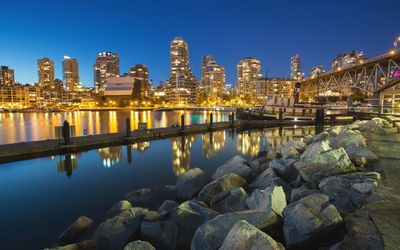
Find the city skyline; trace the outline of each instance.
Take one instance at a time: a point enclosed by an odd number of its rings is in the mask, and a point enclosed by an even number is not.
[[[203,3],[186,4],[180,1],[175,1],[166,3],[155,1],[157,8],[143,3],[133,3],[139,7],[154,14],[149,18],[144,14],[135,12],[135,30],[130,34],[123,30],[133,23],[124,15],[129,13],[126,7],[131,3],[120,2],[120,15],[109,14],[119,26],[100,38],[99,30],[109,28],[108,24],[93,25],[93,21],[102,14],[107,13],[106,3],[99,2],[95,5],[75,2],[71,5],[78,14],[92,21],[74,20],[67,25],[78,26],[68,37],[64,37],[63,30],[67,24],[60,14],[72,11],[70,7],[55,3],[52,8],[40,9],[44,2],[32,4],[27,2],[22,9],[14,3],[5,3],[8,10],[0,19],[9,24],[3,31],[5,39],[0,42],[0,65],[6,65],[15,71],[15,80],[22,83],[37,83],[36,61],[40,58],[47,57],[54,61],[55,77],[62,80],[62,61],[65,54],[79,60],[79,70],[81,82],[88,87],[93,87],[93,66],[97,53],[103,51],[112,51],[118,53],[121,63],[121,75],[137,64],[145,64],[149,69],[149,77],[156,86],[160,80],[166,82],[169,74],[169,43],[176,36],[182,36],[190,47],[190,63],[194,74],[199,80],[201,75],[201,57],[209,54],[218,58],[218,64],[225,68],[227,83],[236,84],[236,65],[244,57],[255,57],[261,61],[261,72],[264,77],[267,71],[269,76],[280,77],[288,77],[290,73],[290,58],[295,54],[301,55],[303,72],[308,75],[312,67],[323,64],[328,71],[333,58],[338,54],[353,50],[363,51],[369,57],[391,50],[394,37],[398,36],[398,31],[392,29],[390,24],[394,22],[398,8],[394,1],[388,0],[381,4],[339,1],[328,13],[322,13],[320,6],[314,6],[315,2],[301,3],[287,1],[289,4],[267,3],[253,0],[250,5],[243,6],[238,2],[234,1],[228,5],[221,2],[213,4],[210,0]],[[168,18],[168,11],[162,11],[164,6],[171,10],[176,9],[180,16],[185,18],[192,16],[197,18],[186,19],[184,24],[175,24],[173,18]],[[42,21],[35,17],[44,12],[48,12],[54,21],[45,29],[36,29]],[[335,18],[345,6],[352,14],[352,18],[344,20]],[[201,26],[207,26],[218,19],[221,27],[208,30]],[[236,16],[239,11],[243,12],[243,18],[249,17],[253,18],[246,22]],[[19,13],[22,17],[18,20],[11,18],[11,13]],[[290,29],[294,20],[298,26],[297,30]],[[302,13],[295,12],[301,6]],[[324,22],[317,21],[323,17]],[[370,16],[371,11],[376,15]],[[352,29],[356,25],[358,29]]]

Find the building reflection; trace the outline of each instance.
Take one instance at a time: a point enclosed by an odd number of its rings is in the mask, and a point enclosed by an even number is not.
[[[171,139],[172,149],[172,169],[175,176],[178,176],[182,174],[188,170],[190,166],[190,149],[192,145],[195,141],[196,139],[196,135],[192,135],[190,136],[180,137]]]
[[[253,157],[257,156],[260,150],[260,145],[261,139],[260,137],[262,136],[261,132],[255,131],[249,131],[241,133],[238,133],[237,140],[237,150],[240,154],[244,155],[248,155]]]
[[[205,134],[202,135],[202,152],[206,159],[209,159],[216,155],[225,145],[225,130],[219,130],[221,131],[216,131]]]
[[[98,153],[103,163],[103,166],[107,168],[109,168],[119,163],[122,158],[123,153],[122,152],[122,146],[113,146],[113,147],[98,149]]]
[[[73,171],[77,169],[78,167],[78,159],[80,155],[81,154],[67,154],[69,155],[60,156],[60,158],[57,162],[57,172],[59,173],[63,173],[64,171],[69,178],[72,175]]]

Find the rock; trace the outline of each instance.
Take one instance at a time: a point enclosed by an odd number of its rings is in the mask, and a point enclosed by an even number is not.
[[[231,189],[239,187],[243,187],[246,183],[246,180],[239,176],[233,173],[228,173],[222,177],[216,180],[215,180],[208,184],[204,187],[203,188],[198,195],[199,199],[207,204],[210,204],[211,200],[218,194]]]
[[[387,122],[387,121],[380,118],[373,118],[373,119],[362,124],[358,127],[358,130],[362,132],[372,133],[381,134],[385,134],[387,133],[383,127],[389,127],[390,123]]]
[[[336,138],[337,138],[338,142],[338,146],[341,147],[345,148],[349,146],[353,146],[366,147],[366,141],[362,134],[358,131],[350,130],[344,130],[346,129],[342,130]]]
[[[214,197],[211,201],[210,207],[214,210],[223,213],[242,211],[247,209],[246,202],[246,198],[247,200],[248,196],[246,192],[243,188],[239,187],[240,188],[235,188],[225,192],[221,193]]]
[[[158,249],[167,249],[171,250],[176,248],[176,242],[178,234],[178,229],[174,221],[170,220],[166,221],[144,221],[141,226],[140,233],[141,239],[149,242]]]
[[[126,199],[134,206],[138,207],[144,207],[152,210],[156,210],[165,200],[176,200],[176,190],[170,187],[164,186],[165,187],[144,188],[131,192],[126,195]]]
[[[280,186],[272,186],[263,190],[255,189],[252,194],[246,201],[247,206],[251,209],[257,210],[261,210],[267,212],[268,212],[272,209],[274,212],[280,216],[282,216],[282,211],[287,205],[286,201],[286,197],[282,187]]]
[[[121,249],[128,243],[131,238],[138,230],[141,222],[147,210],[143,208],[137,207],[132,208],[128,209],[113,217],[108,219],[99,225],[93,235],[93,239],[97,241],[99,245],[100,249]]]
[[[296,188],[292,189],[291,194],[290,203],[296,202],[296,201],[300,200],[300,199],[312,194],[318,192],[318,190],[313,190],[309,188],[305,185],[304,184],[298,188]]]
[[[381,179],[381,175],[376,172],[357,172],[355,173],[337,176],[333,176],[325,178],[320,182],[319,187],[324,194],[328,195],[333,205],[342,213],[350,213],[361,207],[365,203],[366,199],[373,188],[377,186]]]
[[[254,182],[249,185],[250,189],[252,190],[259,189],[263,190],[264,189],[271,186],[282,186],[285,192],[286,196],[286,197],[290,197],[291,188],[289,184],[288,184],[283,180],[281,178],[277,177],[273,169],[271,168],[266,169],[261,175],[258,176]]]
[[[329,133],[325,131],[323,132],[322,132],[318,134],[313,137],[313,142],[317,142],[325,140],[329,135]]]
[[[244,220],[240,220],[235,224],[229,232],[219,250],[243,250],[254,249],[277,250],[283,250],[285,249],[283,245],[277,242],[267,234],[258,229]]]
[[[113,217],[126,210],[132,208],[132,206],[130,202],[126,200],[121,200],[112,206],[111,208],[107,213],[105,217],[105,219],[107,219]]]
[[[378,158],[371,150],[357,146],[352,145],[345,148],[346,152],[348,155],[350,159],[355,165],[357,167],[363,168],[368,163],[378,159]]]
[[[144,221],[154,221],[159,220],[163,218],[164,218],[167,213],[165,212],[159,213],[161,212],[153,211],[148,211],[145,215],[144,217]]]
[[[297,160],[293,159],[288,159],[284,160],[280,159],[276,159],[278,160],[273,160],[269,162],[270,169],[271,167],[277,175],[287,182],[291,182],[295,180],[299,174],[298,170],[294,167],[294,163]]]
[[[305,197],[296,202],[289,205],[283,210],[283,219],[284,223],[283,230],[285,240],[287,248],[296,248],[302,246],[307,246],[307,248],[314,249],[311,245],[314,241],[318,241],[318,238],[331,232],[343,221],[337,209],[333,205],[329,203],[329,197],[323,194],[316,193]]]
[[[299,156],[301,154],[298,151],[298,150],[293,147],[283,147],[281,150],[282,159],[284,159],[295,158]]]
[[[333,137],[335,137],[340,133],[343,128],[342,126],[335,126],[328,129],[328,131],[329,135]]]
[[[170,213],[175,207],[179,206],[179,203],[175,202],[177,201],[169,200],[165,200],[158,209],[157,211],[160,212],[165,212]]]
[[[300,157],[301,160],[309,159],[317,155],[319,155],[332,149],[328,140],[323,140],[315,142],[314,142],[309,145]]]
[[[222,214],[210,220],[199,227],[196,232],[191,244],[191,250],[218,249],[222,244],[225,238],[231,229],[237,222],[241,220],[245,220],[252,225],[261,230],[265,230],[276,225],[280,223],[280,218],[272,210],[268,213],[260,211],[252,210],[246,210],[246,211]]]
[[[219,167],[217,169],[215,173],[212,177],[213,181],[214,180],[218,179],[229,173],[233,173],[245,179],[249,179],[251,177],[252,173],[252,172],[251,168],[247,165],[247,161],[242,157],[238,155],[229,160]]]
[[[199,168],[194,168],[187,171],[181,175],[177,177],[176,187],[177,191],[177,195],[178,199],[186,200],[190,199],[196,195],[207,183],[207,181],[204,172]]]
[[[59,240],[67,244],[76,242],[80,237],[85,232],[93,225],[93,220],[85,216],[81,216],[71,225],[59,236]]]
[[[337,138],[338,137],[332,136],[328,136],[327,140],[329,141],[329,146],[333,149],[338,149],[339,147],[339,142]]]
[[[277,151],[278,153],[283,154],[283,151],[290,149],[288,148],[293,148],[300,153],[304,151],[307,145],[304,142],[300,141],[289,141],[279,147]]]
[[[316,184],[322,179],[329,176],[348,173],[357,171],[356,169],[343,148],[338,149],[329,151],[315,156],[309,159],[298,161],[293,164],[299,172],[302,178],[307,182],[314,184]]]
[[[313,136],[311,135],[307,135],[303,138],[303,142],[307,145],[311,144],[313,141]]]
[[[330,248],[330,250],[336,250],[359,249],[368,249],[381,250],[385,249],[383,240],[380,233],[373,222],[369,218],[367,209],[361,209],[354,214],[345,218],[344,221],[346,225],[347,230],[347,234],[342,241]]]
[[[156,250],[156,248],[152,246],[149,242],[139,240],[128,243],[123,250]]]
[[[249,166],[252,171],[252,178],[257,176],[268,168],[270,159],[263,157],[264,158],[259,158],[252,160],[254,161],[249,162]]]
[[[97,250],[99,249],[97,244],[96,241],[92,240],[87,240],[77,243],[75,243],[63,246],[60,246],[52,248],[46,248],[43,250]]]
[[[277,157],[277,153],[276,149],[270,149],[269,151],[268,149],[267,158],[272,159],[276,159]]]
[[[204,202],[198,200],[192,199],[188,204],[192,209],[201,214],[205,221],[207,221],[215,217],[220,214],[220,213],[209,208]]]

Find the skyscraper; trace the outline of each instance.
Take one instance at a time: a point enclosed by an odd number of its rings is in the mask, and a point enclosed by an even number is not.
[[[76,89],[79,85],[79,76],[78,63],[77,59],[68,57],[69,56],[64,56],[63,67],[63,78],[65,87],[70,91],[75,91]]]
[[[299,81],[303,79],[303,73],[302,73],[300,57],[297,53],[296,56],[295,54],[291,59],[291,79]]]
[[[166,84],[166,89],[167,101],[175,104],[192,103],[196,103],[197,93],[197,79],[193,76],[192,71],[189,65],[189,59],[188,46],[184,40],[179,37],[177,37],[171,42],[170,47],[171,65],[169,78]]]
[[[38,72],[39,86],[44,87],[54,87],[54,62],[48,58],[41,58],[43,59],[38,59]]]
[[[1,66],[0,71],[0,86],[10,86],[14,84],[15,83],[14,74],[14,70],[9,68],[10,67],[5,66]]]
[[[261,65],[259,60],[254,58],[249,57],[241,60],[240,61],[237,66],[237,88],[240,96],[244,97],[253,98],[255,97],[255,81],[259,79],[261,77],[260,68],[261,70]]]
[[[202,83],[206,96],[207,96],[213,99],[217,97],[222,97],[224,92],[225,82],[225,68],[217,64],[213,56],[207,55],[202,58]]]
[[[133,95],[135,99],[139,99],[140,100],[147,96],[148,94],[149,86],[149,82],[148,69],[145,65],[141,64],[136,64],[134,68],[130,68],[129,73],[130,76],[135,78],[134,82]]]
[[[97,56],[95,65],[94,66],[94,86],[97,92],[102,92],[104,91],[106,82],[108,78],[118,76],[119,74],[119,59],[118,54],[110,52],[100,52]]]

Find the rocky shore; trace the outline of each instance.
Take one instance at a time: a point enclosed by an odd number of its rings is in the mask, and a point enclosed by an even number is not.
[[[60,235],[58,241],[51,249],[67,250],[116,249],[190,249],[194,250],[209,249],[385,249],[381,234],[369,216],[366,205],[375,201],[374,192],[380,188],[384,179],[384,173],[378,158],[368,147],[363,133],[386,133],[385,127],[390,127],[389,123],[379,117],[368,121],[357,121],[349,125],[332,127],[314,136],[306,136],[300,141],[290,141],[276,149],[272,149],[249,162],[240,156],[236,156],[219,166],[209,180],[201,169],[193,168],[179,176],[175,186],[145,188],[128,193],[124,199],[116,203],[107,213],[102,221],[96,225],[89,217],[81,216]]]

